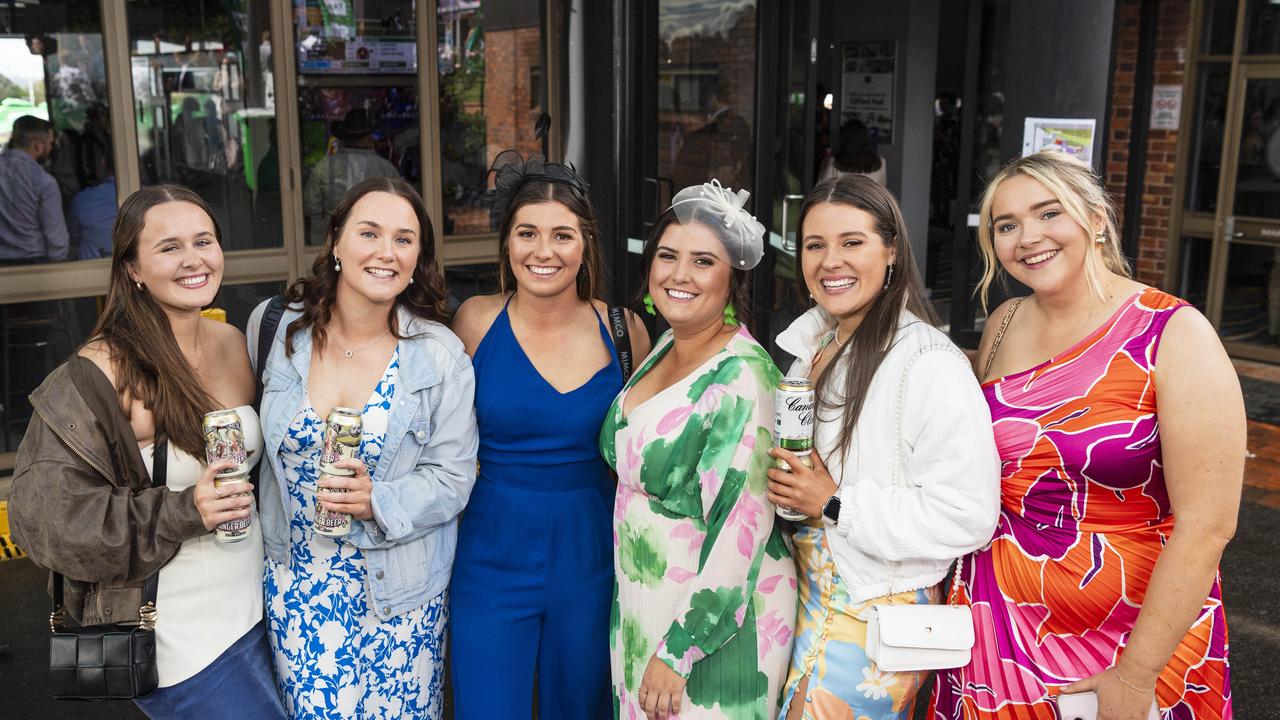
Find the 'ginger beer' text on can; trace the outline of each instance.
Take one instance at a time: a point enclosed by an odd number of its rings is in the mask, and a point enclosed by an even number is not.
[[[815,395],[811,382],[804,377],[787,377],[780,381],[775,393],[775,435],[779,446],[799,456],[806,466],[812,467],[811,455],[813,447]],[[783,506],[777,506],[776,511],[778,516],[791,521],[804,521],[808,516]],[[775,460],[774,467],[787,472],[792,471],[786,461],[779,458]]]
[[[344,493],[348,490],[330,487],[326,480],[331,477],[336,477],[329,473],[321,472],[317,480],[317,490],[315,504],[313,527],[316,534],[333,538],[346,536],[350,533],[352,525],[352,519],[349,514],[331,511],[323,508],[321,501],[326,493]]]
[[[202,425],[205,442],[207,464],[225,461],[234,461],[237,465],[218,472],[216,478],[227,478],[248,475],[249,469],[245,440],[239,413],[233,409],[213,411],[205,414]]]
[[[323,443],[319,465],[320,472],[341,476],[351,476],[355,472],[350,469],[335,467],[335,463],[343,459],[355,460],[362,432],[362,422],[360,412],[352,408],[336,407],[329,412],[323,437]]]
[[[227,543],[240,542],[250,535],[252,524],[252,514],[242,519],[226,521],[215,526],[215,537],[217,541]],[[243,497],[251,495],[252,489],[248,474],[225,478],[215,476],[214,481],[215,488],[228,490],[231,492],[222,492],[222,497]]]

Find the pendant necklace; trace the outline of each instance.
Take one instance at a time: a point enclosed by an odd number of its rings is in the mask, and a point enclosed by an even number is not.
[[[336,334],[334,335],[334,341],[344,353],[346,358],[352,358],[354,354],[366,349],[379,341],[389,334],[390,330],[389,329],[368,343],[354,350],[350,350],[337,341]]]

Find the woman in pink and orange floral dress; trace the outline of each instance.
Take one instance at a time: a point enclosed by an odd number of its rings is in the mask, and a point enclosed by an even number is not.
[[[1062,153],[1044,152],[1015,161],[993,180],[983,199],[980,245],[987,262],[983,293],[1000,267],[1034,292],[994,311],[979,356],[1002,464],[1002,509],[994,541],[964,564],[963,591],[973,609],[976,643],[970,665],[938,674],[932,719],[943,720],[1056,718],[1059,693],[1095,692],[1100,720],[1147,720],[1155,707],[1165,720],[1222,720],[1232,717],[1226,622],[1217,565],[1235,526],[1242,484],[1245,426],[1239,381],[1211,325],[1185,302],[1131,280],[1119,249],[1112,207],[1092,168]]]

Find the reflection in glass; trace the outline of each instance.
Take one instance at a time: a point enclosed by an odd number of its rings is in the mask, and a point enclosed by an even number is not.
[[[421,191],[420,150],[417,90],[411,85],[396,87],[351,88],[305,87],[299,91],[304,206],[308,244],[322,245],[328,219],[349,189],[367,177],[380,176],[405,179]]]
[[[0,144],[5,145],[0,167],[0,265],[19,265],[97,257],[110,252],[109,234],[115,206],[114,170],[111,155],[99,3],[53,1],[7,8],[5,37],[0,37]]]
[[[753,187],[752,120],[755,116],[756,40],[756,2],[748,1],[690,3],[679,0],[660,0],[658,24],[658,94],[657,113],[659,206],[666,208],[671,194],[682,188],[717,178],[722,184],[737,189]]]
[[[401,177],[421,191],[421,145],[416,70],[415,3],[411,0],[354,0],[336,3],[313,0],[294,0],[300,81],[299,106],[303,199],[307,242],[315,246],[323,243],[328,220],[348,189],[370,176]]]
[[[1280,5],[1272,0],[1249,0],[1245,12],[1245,52],[1249,54],[1280,54]]]
[[[488,166],[500,151],[514,148],[524,156],[545,151],[544,141],[534,132],[545,109],[543,45],[539,3],[522,0],[487,0],[483,4],[472,2],[441,2],[438,7],[436,43],[439,69],[441,174],[445,234],[489,233],[494,227],[486,193]]]
[[[1250,80],[1245,87],[1239,158],[1235,188],[1234,215],[1267,218],[1280,221],[1280,80]]]
[[[1220,332],[1224,340],[1270,346],[1280,345],[1280,246],[1232,243],[1230,247],[1223,302]]]
[[[209,203],[222,230],[224,250],[282,246],[273,80],[271,69],[269,6],[268,0],[242,0],[234,13],[230,3],[181,3],[168,0],[132,0],[126,5],[142,185],[177,183],[188,186]]]
[[[1229,88],[1230,64],[1225,63],[1202,63],[1197,71],[1195,117],[1192,124],[1193,131],[1190,152],[1190,170],[1186,185],[1186,210],[1193,212],[1216,212],[1218,187],[1221,172],[1222,156]]]
[[[1234,46],[1238,0],[1206,0],[1203,12],[1200,55],[1230,55]]]
[[[1180,278],[1177,292],[1178,296],[1190,302],[1203,313],[1207,311],[1207,300],[1210,264],[1212,255],[1212,240],[1208,238],[1188,237],[1182,239],[1180,258]]]
[[[96,307],[94,298],[75,299],[0,305],[0,452],[15,450],[32,414],[27,397],[59,363],[71,355],[92,329],[96,319]]]

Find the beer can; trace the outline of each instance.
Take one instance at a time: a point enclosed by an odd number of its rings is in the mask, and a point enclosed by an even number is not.
[[[216,478],[226,478],[247,475],[249,468],[244,434],[239,413],[233,409],[212,411],[204,415],[202,426],[205,441],[207,465],[228,460],[236,462],[235,466],[218,472]]]
[[[778,442],[778,446],[798,454],[811,450],[813,446],[814,425],[815,395],[812,385],[808,378],[798,377],[787,377],[780,381],[775,392],[775,434]]]
[[[249,536],[252,524],[252,515],[242,519],[226,521],[215,526],[215,537],[217,541],[227,543],[240,542]],[[224,493],[223,497],[243,497],[251,494],[252,488],[247,474],[226,478],[215,476],[214,481],[215,488],[227,488],[235,491],[230,494]]]
[[[343,459],[354,460],[358,451],[362,430],[362,420],[359,411],[351,408],[335,407],[330,412],[327,418],[319,464],[320,472],[332,475],[345,476],[355,475],[353,470],[335,467],[335,463]]]
[[[324,508],[321,503],[323,493],[344,493],[349,491],[342,489],[327,487],[325,480],[330,477],[341,477],[323,472],[318,476],[313,525],[314,532],[319,535],[334,538],[346,536],[350,533],[352,525],[352,518],[348,514],[330,511]]]
[[[813,447],[814,415],[816,397],[811,383],[807,377],[786,377],[780,381],[775,392],[775,435],[779,446],[796,454],[807,467],[813,468],[811,455]],[[776,514],[784,519],[797,522],[809,519],[806,515],[784,506],[777,506]],[[792,472],[789,464],[781,458],[776,458],[772,467],[785,472]]]

